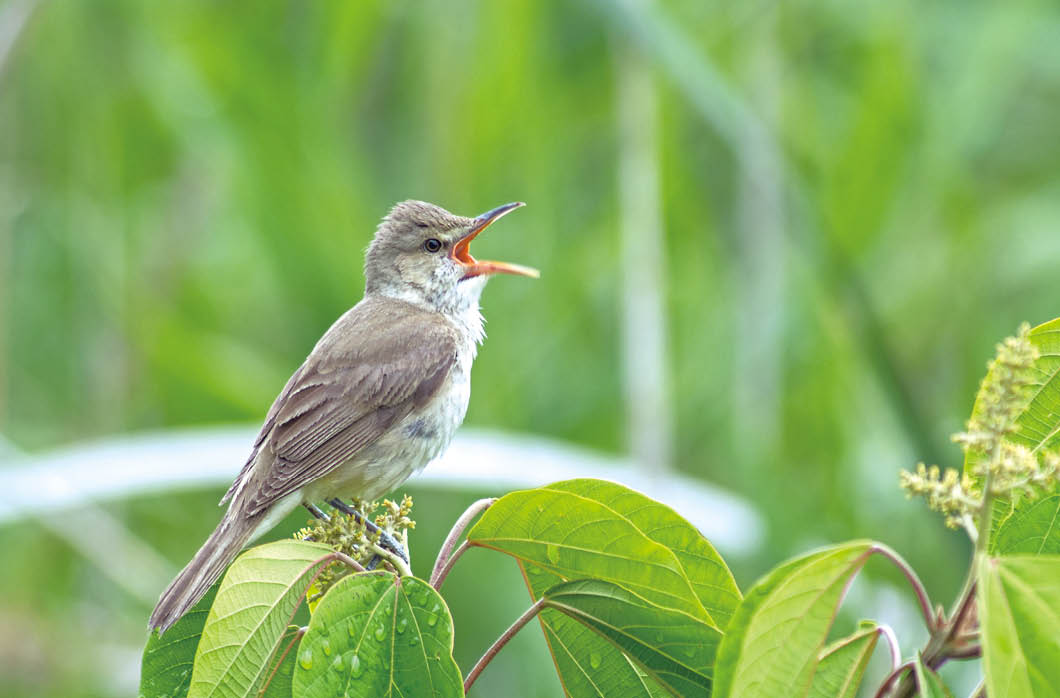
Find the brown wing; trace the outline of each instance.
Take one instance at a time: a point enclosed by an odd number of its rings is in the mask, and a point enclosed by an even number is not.
[[[457,358],[460,338],[455,328],[441,317],[400,302],[365,299],[336,322],[319,343],[274,404],[254,450],[263,452],[245,490],[248,497],[246,513],[252,517],[279,499],[345,463],[415,409],[427,403],[440,389]]]

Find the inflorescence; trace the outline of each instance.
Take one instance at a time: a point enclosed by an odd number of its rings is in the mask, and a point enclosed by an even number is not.
[[[1033,450],[1009,438],[1020,430],[1018,420],[1030,404],[1035,378],[1035,362],[1040,355],[1029,339],[1029,327],[1024,323],[1016,337],[1010,337],[997,346],[997,357],[988,364],[988,372],[982,383],[979,399],[965,432],[955,434],[953,440],[961,445],[966,454],[964,474],[948,468],[943,472],[936,466],[917,465],[916,472],[902,471],[900,477],[902,487],[910,497],[916,495],[925,497],[930,508],[943,514],[950,528],[964,527],[975,541],[978,535],[975,523],[993,498],[1037,497],[1040,492],[1060,482],[1060,455]]]
[[[308,525],[295,533],[294,539],[318,542],[329,546],[367,568],[379,554],[379,532],[369,532],[364,524],[351,515],[334,510],[327,520],[319,519],[309,520]],[[354,500],[353,508],[371,518],[379,529],[389,534],[408,552],[408,531],[415,528],[415,521],[409,517],[413,504],[412,497],[405,495],[400,504],[387,499],[382,502]],[[315,602],[337,581],[351,572],[350,567],[344,564],[334,563],[321,573],[307,595],[311,604]],[[381,557],[379,562],[384,570],[397,571],[386,557]]]

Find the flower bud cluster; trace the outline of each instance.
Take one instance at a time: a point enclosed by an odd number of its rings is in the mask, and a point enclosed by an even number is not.
[[[376,549],[380,536],[379,532],[369,532],[365,524],[352,515],[348,515],[334,510],[328,519],[311,519],[308,525],[295,533],[295,539],[322,543],[349,557],[366,568],[376,556]],[[372,519],[380,530],[387,533],[407,549],[407,532],[415,527],[415,521],[410,518],[413,502],[412,498],[405,494],[400,504],[387,499],[382,502],[354,500],[352,506],[357,511]],[[346,564],[334,563],[321,573],[307,595],[311,604],[317,600],[337,581],[352,571]],[[384,557],[381,561],[382,568],[395,571]]]
[[[997,346],[997,357],[988,364],[988,372],[983,381],[976,406],[965,432],[954,435],[953,440],[961,445],[966,454],[966,467],[963,475],[951,468],[942,473],[937,466],[918,465],[915,472],[901,471],[900,486],[910,495],[924,496],[930,508],[943,514],[950,528],[964,526],[974,539],[978,534],[974,523],[993,498],[1036,497],[1039,492],[1060,483],[1060,456],[1052,452],[1038,452],[1018,443],[1019,419],[1030,403],[1035,382],[1035,363],[1040,354],[1029,339],[1029,328],[1025,323],[1016,337],[1010,337]]]

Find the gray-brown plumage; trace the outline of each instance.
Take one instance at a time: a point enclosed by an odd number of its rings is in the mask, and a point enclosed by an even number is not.
[[[489,224],[522,204],[508,204],[473,219],[457,216],[429,203],[409,201],[397,204],[379,226],[365,257],[366,296],[336,321],[289,380],[270,409],[246,463],[221,502],[230,506],[215,531],[163,594],[150,619],[150,627],[164,631],[196,603],[247,543],[265,532],[296,507],[336,497],[375,498],[392,490],[445,450],[465,414],[470,394],[470,367],[483,334],[478,300],[489,274],[506,273],[536,276],[535,270],[505,263],[476,261],[467,250],[471,240]]]

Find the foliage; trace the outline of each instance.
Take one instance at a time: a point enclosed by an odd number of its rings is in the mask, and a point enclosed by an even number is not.
[[[670,509],[618,484],[588,479],[571,480],[475,503],[449,535],[429,583],[413,577],[406,567],[365,572],[381,551],[360,525],[336,516],[300,533],[302,539],[253,547],[235,560],[218,588],[162,637],[152,636],[144,652],[141,697],[249,696],[326,698],[353,696],[463,696],[502,647],[533,618],[539,618],[565,690],[570,697],[703,696],[742,698],[789,696],[854,698],[866,683],[866,668],[880,638],[886,638],[893,670],[879,680],[878,696],[952,698],[937,669],[948,660],[983,657],[986,695],[995,698],[1055,695],[1060,679],[1060,557],[1052,552],[1055,494],[1035,499],[1032,507],[1012,504],[1055,484],[1037,477],[1054,455],[1048,446],[1016,455],[1010,441],[1020,434],[1020,421],[1040,397],[1025,390],[1054,352],[1038,350],[1026,328],[999,346],[961,442],[978,457],[964,475],[928,476],[904,473],[902,483],[966,529],[976,544],[965,586],[949,614],[935,608],[914,570],[894,551],[873,541],[854,541],[826,547],[781,564],[741,595],[723,559],[696,530]],[[454,623],[440,589],[453,565],[471,545],[499,551],[519,561],[533,604],[462,679],[453,655]],[[927,645],[904,663],[892,630],[870,621],[829,645],[836,616],[853,579],[874,555],[895,563],[911,584],[930,636]],[[388,504],[375,523],[404,542],[412,502]],[[328,566],[339,563],[349,568],[316,588],[308,627],[290,626],[298,607]],[[1013,510],[998,529],[992,549],[987,546],[995,498]],[[486,508],[461,547],[454,547],[473,515]],[[1060,429],[1060,412],[1050,412],[1052,421],[1036,425],[1052,434]]]
[[[0,78],[0,433],[29,450],[138,430],[257,420],[326,327],[360,295],[361,255],[377,219],[399,198],[427,198],[466,214],[517,198],[531,205],[482,247],[483,256],[524,261],[545,269],[547,285],[491,284],[484,304],[491,334],[476,363],[469,425],[531,431],[619,454],[627,447],[621,366],[623,276],[620,269],[616,69],[628,48],[646,56],[658,101],[658,189],[662,204],[667,372],[673,382],[674,468],[752,499],[771,525],[752,554],[721,549],[742,587],[810,542],[870,535],[902,550],[933,589],[959,585],[964,544],[880,485],[917,460],[959,466],[945,439],[965,414],[989,348],[1020,317],[1051,318],[1060,248],[1060,69],[1060,3],[870,2],[725,3],[717,0],[445,2],[224,3],[121,0],[9,0],[4,5]],[[99,570],[34,522],[3,525],[0,626],[27,627],[34,640],[1,649],[0,694],[13,696],[127,695],[122,648],[140,642],[145,601],[111,587]],[[102,505],[177,566],[215,523],[217,493],[205,488]],[[462,663],[495,635],[497,614],[515,614],[521,587],[507,583],[482,615],[472,594],[452,593]],[[421,560],[466,501],[433,490],[419,511]],[[512,661],[511,694],[551,698],[559,689]],[[746,112],[760,118],[771,144],[731,138]],[[107,635],[66,632],[72,618],[112,618]],[[769,197],[770,152],[779,159],[776,175],[797,190]],[[720,113],[737,127],[723,130],[703,115]],[[17,37],[11,20],[35,7]],[[772,236],[756,235],[755,222],[775,224]],[[490,559],[481,550],[461,572]],[[492,494],[472,485],[465,498]],[[302,524],[291,517],[278,536]]]

